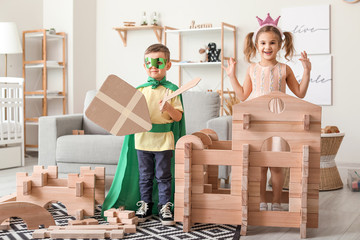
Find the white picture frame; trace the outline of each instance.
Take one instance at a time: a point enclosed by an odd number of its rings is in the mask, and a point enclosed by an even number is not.
[[[283,32],[287,31],[292,33],[294,38],[294,44],[297,56],[301,54],[299,53],[305,50],[309,54],[330,54],[330,5],[321,5],[317,6],[312,6],[289,8],[283,8],[280,20],[281,28]]]
[[[332,55],[314,55],[309,57],[312,64],[312,67],[309,86],[305,97],[303,100],[319,105],[324,106],[332,105]],[[302,63],[294,57],[292,61],[286,62],[291,68],[298,82],[302,80],[303,70]],[[290,95],[295,96],[287,86],[286,93]]]

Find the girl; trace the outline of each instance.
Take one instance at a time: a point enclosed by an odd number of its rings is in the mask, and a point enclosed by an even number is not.
[[[247,35],[245,40],[244,49],[245,59],[252,64],[248,67],[243,85],[241,86],[235,75],[235,70],[236,62],[231,57],[228,61],[228,66],[224,68],[229,78],[237,97],[242,101],[264,95],[274,91],[280,91],[285,93],[286,87],[286,83],[289,88],[297,97],[302,98],[305,96],[309,84],[311,67],[311,63],[307,57],[307,53],[305,51],[301,53],[301,58],[299,59],[302,63],[304,70],[303,76],[300,85],[297,81],[291,68],[287,65],[277,61],[277,55],[281,48],[285,50],[285,59],[289,60],[293,57],[294,50],[292,34],[288,32],[283,33],[277,25],[280,16],[274,21],[268,13],[266,20],[258,19],[260,26],[256,32],[252,32]],[[270,170],[272,178],[273,194],[272,206],[271,207],[273,211],[281,211],[281,197],[283,182],[282,168],[271,167]],[[267,210],[267,204],[265,200],[267,173],[268,168],[261,168],[260,193],[260,211]],[[273,139],[272,148],[273,151],[283,151],[283,148],[279,142]],[[261,58],[259,63],[251,63],[251,59],[255,57],[258,52]],[[276,108],[279,106],[271,106]]]

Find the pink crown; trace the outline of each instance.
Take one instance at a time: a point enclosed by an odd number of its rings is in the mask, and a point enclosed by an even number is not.
[[[259,27],[256,32],[255,32],[253,36],[253,39],[254,41],[259,30],[263,27],[268,26],[272,26],[276,28],[280,31],[281,36],[283,39],[283,34],[281,30],[277,25],[280,18],[280,16],[275,20],[271,17],[269,13],[268,12],[266,19],[264,20],[260,19],[257,15],[256,17],[259,23]]]
[[[267,17],[265,20],[260,19],[257,15],[256,17],[259,23],[260,27],[262,27],[266,25],[270,25],[274,26],[278,27],[277,26],[280,16],[275,20],[273,20],[273,19],[270,15],[268,12]]]

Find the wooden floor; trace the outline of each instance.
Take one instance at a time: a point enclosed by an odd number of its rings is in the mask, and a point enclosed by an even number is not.
[[[332,191],[320,192],[320,210],[319,229],[308,229],[307,232],[308,239],[355,240],[360,239],[360,192],[351,192],[348,187],[345,185],[343,189]],[[240,239],[288,240],[299,239],[299,229],[283,228],[261,227],[249,226],[246,238],[245,236]],[[0,197],[6,195],[16,192],[16,186],[15,182],[16,172],[26,172],[31,173],[33,165],[37,164],[37,156],[31,156],[26,159],[26,166],[22,167],[2,170],[0,170]],[[346,185],[347,169],[354,168],[360,169],[360,164],[338,164],[338,168],[343,181]],[[106,188],[108,190],[112,181],[109,178]]]

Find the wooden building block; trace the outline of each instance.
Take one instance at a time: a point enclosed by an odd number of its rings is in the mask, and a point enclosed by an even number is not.
[[[261,168],[259,167],[251,167],[251,165],[248,169],[248,177],[249,181],[254,181],[252,182],[259,181],[260,181],[261,177]]]
[[[250,128],[250,114],[246,113],[244,114],[243,115],[243,129],[246,130]]]
[[[76,220],[83,220],[84,218],[84,209],[77,209],[75,213],[75,216]]]
[[[46,238],[45,234],[47,231],[47,229],[38,229],[34,231],[32,237],[35,239],[41,239]]]
[[[32,186],[35,187],[42,187],[47,185],[47,181],[48,175],[46,172],[41,172],[43,173],[33,173],[31,177],[27,178],[30,179],[32,182]]]
[[[135,213],[134,211],[126,210],[121,210],[123,211],[116,210],[116,216],[121,219],[130,219],[134,217],[135,217]]]
[[[300,236],[302,239],[306,238],[306,223],[301,223],[300,228]]]
[[[112,230],[110,233],[110,238],[113,239],[122,239],[124,236],[124,231],[122,230]]]
[[[50,237],[55,239],[58,238],[97,238],[104,239],[105,237],[105,231],[103,230],[54,230],[50,232]]]
[[[32,181],[30,180],[26,180],[28,181],[24,181],[23,184],[23,194],[26,195],[30,195],[31,193]]]
[[[136,225],[123,225],[122,228],[123,229],[125,233],[136,233]]]
[[[72,130],[72,134],[75,135],[84,135],[84,130]]]
[[[117,217],[107,217],[107,222],[109,222],[111,224],[115,224],[120,222],[119,218]]]
[[[121,218],[120,221],[121,223],[126,224],[136,224],[134,225],[138,224],[138,217],[133,217],[131,218]]]
[[[219,140],[218,137],[217,133],[213,130],[211,129],[203,129],[199,131],[206,134],[211,138],[212,141],[217,141]]]
[[[7,219],[11,217],[17,217],[22,218],[27,225],[27,229],[38,229],[39,225],[43,225],[47,227],[51,225],[55,225],[55,222],[51,214],[47,210],[42,207],[32,203],[25,202],[21,202],[15,201],[17,202],[10,202],[0,203],[0,223],[4,222]]]
[[[304,121],[303,119],[304,123],[304,129],[305,131],[309,131],[310,129],[310,115],[306,114],[304,116]]]
[[[111,208],[111,209],[104,211],[104,216],[107,217],[116,217],[116,209],[115,208]]]
[[[204,193],[212,193],[212,184],[204,184]]]
[[[84,182],[84,188],[90,188],[95,189],[95,174],[91,173],[86,173],[82,176],[79,176],[79,174],[68,174],[68,187],[71,188],[75,188],[77,182]]]
[[[183,219],[183,231],[186,232],[190,232],[191,228],[191,221],[189,216],[184,216]]]
[[[3,231],[10,230],[10,219],[7,219],[1,223],[0,224],[0,230]]]
[[[208,148],[208,146],[212,145],[212,141],[211,137],[207,134],[202,132],[196,132],[191,134],[194,135],[200,138],[204,145],[204,148]]]
[[[85,220],[69,220],[68,223],[69,226],[78,225],[85,225],[87,224],[83,221]]]
[[[76,197],[81,197],[83,196],[84,188],[84,183],[82,182],[77,182],[76,185]]]
[[[44,166],[39,165],[35,165],[33,168],[33,173],[39,174],[42,173],[47,173],[47,178],[50,179],[57,179],[58,177],[58,167],[56,166],[48,166],[47,169],[44,169]]]
[[[98,225],[99,224],[98,220],[97,220],[93,218],[87,218],[89,219],[84,219],[83,222],[87,225]]]

